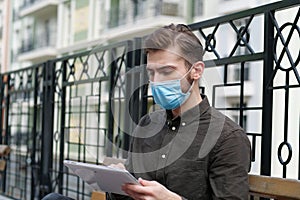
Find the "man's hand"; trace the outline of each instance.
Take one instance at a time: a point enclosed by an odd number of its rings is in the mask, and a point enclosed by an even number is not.
[[[125,164],[119,163],[117,164],[112,164],[107,166],[114,168],[121,169],[125,170],[126,169],[124,165]]]
[[[155,181],[148,181],[141,178],[137,179],[141,185],[130,184],[126,184],[122,187],[123,191],[129,195],[131,197],[136,200],[177,200],[175,199],[181,200],[181,197],[175,193],[169,190],[159,183]]]

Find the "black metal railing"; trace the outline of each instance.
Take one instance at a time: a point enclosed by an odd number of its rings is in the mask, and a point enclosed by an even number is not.
[[[36,33],[32,36],[28,37],[30,38],[24,39],[22,41],[21,46],[18,50],[19,55],[20,54],[29,52],[34,50],[39,49],[46,47],[54,48],[56,45],[56,33],[57,32],[53,31],[53,27],[51,27],[51,31],[45,31],[40,33]]]
[[[289,48],[290,41],[293,35],[296,37],[295,42],[299,44],[299,38],[297,38],[297,32],[299,35],[299,2],[295,1],[279,2],[271,4],[267,6],[263,6],[246,11],[202,22],[196,23],[191,25],[192,29],[197,30],[205,40],[205,51],[215,58],[206,62],[219,66],[224,66],[224,79],[222,84],[214,86],[213,93],[213,100],[217,92],[217,88],[222,87],[232,87],[236,86],[240,87],[239,105],[243,105],[245,100],[245,85],[244,78],[245,64],[253,62],[256,66],[260,60],[263,74],[261,86],[262,90],[262,101],[260,105],[246,106],[248,107],[240,106],[238,109],[240,116],[244,116],[246,111],[257,111],[261,112],[260,118],[262,119],[261,131],[255,133],[247,132],[252,138],[252,146],[255,146],[258,137],[261,137],[261,156],[260,173],[264,175],[272,175],[271,170],[271,160],[277,159],[272,156],[272,135],[274,138],[276,130],[272,130],[274,123],[281,123],[274,120],[273,111],[277,109],[273,103],[274,99],[284,102],[284,141],[278,146],[278,159],[283,168],[282,174],[283,178],[287,176],[287,165],[291,162],[292,150],[291,145],[288,141],[288,130],[290,124],[289,120],[289,91],[299,87],[300,81],[299,74],[296,67],[299,62],[299,52],[294,58],[290,55],[292,51],[300,52],[298,45],[294,45],[294,48]],[[220,37],[216,39],[217,32],[226,24],[236,36],[236,40],[233,46],[225,52],[218,49],[217,42],[226,38]],[[227,77],[230,65],[240,63],[241,69],[241,78],[240,82],[234,83],[228,83]],[[263,25],[264,35],[255,38],[256,25]],[[280,20],[280,17],[288,12],[292,12],[289,21]],[[281,157],[284,145],[288,149],[287,158],[284,162],[282,157]],[[280,78],[279,72],[285,73],[285,83],[281,83],[274,78]],[[281,99],[279,96],[272,93],[280,90],[285,93],[285,98]],[[254,47],[256,39],[263,41],[262,47]],[[242,55],[237,54],[239,48],[242,48],[249,53]],[[256,155],[255,148],[253,148],[253,161],[255,161]],[[231,110],[235,108],[218,108],[221,110]],[[299,163],[299,158],[295,158],[294,162]],[[237,27],[241,20],[245,23]],[[284,56],[289,61],[282,62]],[[240,117],[240,124],[243,125],[242,117]],[[292,75],[294,84],[290,82]],[[281,52],[276,51],[281,47]],[[275,82],[279,86],[274,86]],[[298,179],[300,178],[298,169]],[[251,41],[250,36],[254,39]],[[260,24],[257,22],[261,20]]]
[[[6,159],[6,168],[1,177],[2,194],[18,199],[39,199],[48,192],[55,191],[77,199],[89,199],[92,190],[80,179],[67,171],[63,164],[63,159],[69,159],[98,164],[105,156],[126,157],[131,132],[142,115],[154,109],[152,97],[148,93],[147,81],[142,67],[145,62],[145,56],[141,50],[143,38],[142,37],[105,46],[96,47],[89,51],[52,60],[23,69],[1,74],[0,84],[1,116],[0,124],[2,132],[1,143],[10,145],[12,151]],[[300,108],[298,104],[300,83],[299,72],[299,1],[291,0],[276,3],[189,25],[200,36],[205,48],[206,72],[201,81],[202,91],[207,94],[213,106],[223,112],[244,127],[252,143],[252,173],[293,178],[300,179],[299,148],[299,136]],[[289,13],[284,19],[280,19],[285,12]],[[238,78],[229,78],[238,76],[234,73],[240,73]]]

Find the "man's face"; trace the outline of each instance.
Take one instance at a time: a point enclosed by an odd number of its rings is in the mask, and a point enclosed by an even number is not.
[[[147,70],[149,78],[150,81],[155,82],[161,82],[170,80],[181,79],[187,72],[188,71],[185,65],[185,60],[181,57],[169,51],[163,50],[160,50],[156,51],[152,51],[148,53],[147,58]],[[188,78],[189,74],[188,75],[184,78]]]

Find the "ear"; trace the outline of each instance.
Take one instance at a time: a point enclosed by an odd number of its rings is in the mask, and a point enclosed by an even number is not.
[[[195,80],[197,80],[201,78],[204,71],[205,66],[203,62],[201,61],[197,61],[199,62],[194,63],[193,68],[191,72],[191,78]]]

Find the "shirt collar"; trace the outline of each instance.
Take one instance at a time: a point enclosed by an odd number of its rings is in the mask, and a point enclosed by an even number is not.
[[[167,116],[167,125],[171,125],[170,124],[177,126],[176,125],[180,123],[181,119],[188,123],[196,119],[199,119],[201,115],[209,109],[210,105],[208,99],[206,95],[201,94],[202,100],[199,104],[181,114],[181,115],[173,119],[173,115],[171,110],[167,110],[166,112]]]

